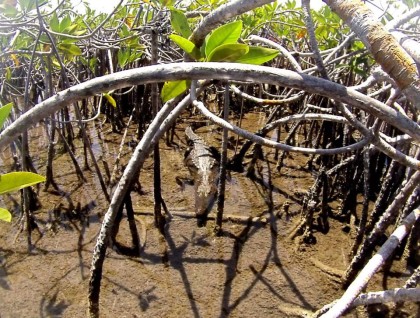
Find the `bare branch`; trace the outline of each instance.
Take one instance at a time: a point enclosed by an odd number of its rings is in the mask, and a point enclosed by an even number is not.
[[[403,224],[398,227],[380,249],[376,255],[372,257],[368,263],[349,287],[337,303],[325,314],[320,317],[324,318],[336,318],[342,315],[351,305],[358,295],[366,286],[371,278],[385,262],[408,233],[413,225],[420,217],[420,209],[417,209],[412,212],[404,219]]]

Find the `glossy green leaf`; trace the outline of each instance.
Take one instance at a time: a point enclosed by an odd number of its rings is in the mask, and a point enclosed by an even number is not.
[[[3,127],[4,123],[9,115],[11,111],[13,104],[14,103],[9,103],[4,106],[0,108],[0,128]]]
[[[126,49],[119,49],[117,55],[118,65],[122,68],[126,65],[130,56],[130,50]]]
[[[70,25],[64,29],[63,30],[62,32],[68,34],[74,34],[75,30],[80,26],[76,24],[72,24]]]
[[[161,98],[163,102],[167,102],[167,101],[180,95],[186,91],[189,87],[190,83],[190,81],[184,80],[179,80],[181,81],[176,81],[166,82],[163,86],[161,93]]]
[[[130,35],[130,31],[127,25],[125,24],[123,24],[120,29],[119,32],[120,37],[124,38],[129,36]]]
[[[179,36],[175,34],[172,34],[168,37],[174,42],[185,52],[189,55],[195,60],[197,61],[201,59],[201,55],[200,50],[196,47],[194,43],[183,37]]]
[[[78,56],[82,54],[81,49],[76,45],[74,44],[60,43],[57,45],[58,49],[67,54],[73,55],[74,56]]]
[[[11,213],[7,210],[3,208],[0,208],[0,220],[2,221],[11,222],[12,217]]]
[[[179,34],[183,37],[188,38],[190,36],[192,32],[189,26],[188,21],[186,17],[182,11],[177,9],[172,8],[170,11],[171,11],[171,17],[170,19],[172,28]]]
[[[279,54],[278,50],[261,47],[255,46],[250,46],[248,52],[244,55],[237,59],[236,62],[240,63],[249,64],[260,65],[269,61],[273,59]]]
[[[66,33],[65,30],[71,26],[71,20],[69,16],[68,15],[64,17],[60,22],[59,28],[61,33]]]
[[[22,189],[23,188],[37,184],[45,181],[45,177],[31,172],[13,172],[1,175],[0,176],[0,194],[2,194]]]
[[[141,58],[143,54],[143,52],[142,51],[139,51],[135,52],[131,54],[130,55],[129,60],[128,58],[128,63],[131,63]]]
[[[115,99],[108,93],[104,93],[103,95],[111,105],[115,108],[117,107],[117,105]]]
[[[216,29],[210,34],[206,40],[205,48],[205,52],[207,59],[208,59],[213,50],[221,45],[226,44],[236,43],[240,37],[242,30],[242,21],[238,20],[227,24],[220,27]]]
[[[86,32],[87,34],[87,30],[85,29],[81,29],[83,30],[77,30],[72,33],[72,35],[76,36],[80,36],[85,34]]]
[[[12,78],[12,72],[10,67],[6,67],[6,77],[5,75],[6,81],[10,81]]]
[[[212,62],[232,62],[236,61],[243,56],[248,53],[249,49],[249,46],[245,44],[234,43],[232,44],[226,44],[219,46],[212,51],[210,55],[209,57],[208,55],[207,61]]]
[[[60,32],[60,23],[56,14],[56,12],[54,12],[51,17],[51,18],[49,22],[49,26],[52,31],[56,32]]]

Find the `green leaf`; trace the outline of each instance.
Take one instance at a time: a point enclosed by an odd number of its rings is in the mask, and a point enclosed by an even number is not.
[[[214,30],[209,36],[206,41],[205,48],[205,52],[207,59],[214,49],[224,44],[236,43],[241,35],[242,29],[242,21],[238,20],[227,24],[220,27]]]
[[[43,176],[30,172],[13,172],[1,175],[0,176],[0,194],[6,193],[19,190],[23,188],[37,184],[46,180]]]
[[[0,128],[4,126],[3,125],[10,113],[13,105],[13,103],[9,103],[4,106],[0,108]]]
[[[174,30],[185,38],[187,38],[191,35],[192,31],[189,26],[188,21],[186,17],[182,11],[177,9],[172,8],[170,11],[171,11],[171,17],[170,19],[172,27]]]
[[[64,17],[60,22],[59,29],[61,33],[65,33],[65,30],[70,27],[71,23],[71,20],[69,16],[68,15]]]
[[[74,37],[75,36],[79,36],[83,35],[88,31],[85,29],[81,30],[78,30],[73,32]]]
[[[11,222],[12,217],[11,213],[7,210],[3,208],[0,208],[0,220],[8,222]]]
[[[119,32],[120,37],[124,38],[129,36],[130,35],[130,31],[127,25],[125,24],[123,24],[120,29]]]
[[[173,6],[175,4],[175,0],[159,0],[160,4],[164,7]]]
[[[115,108],[117,107],[117,105],[115,99],[108,93],[104,93],[103,95],[111,105]]]
[[[35,8],[36,3],[35,0],[20,0],[18,1],[21,8],[23,10],[26,12],[30,11]]]
[[[191,81],[183,80],[179,80],[181,81],[176,81],[166,82],[163,86],[161,93],[161,98],[164,103],[171,99],[176,97],[183,93],[189,88],[190,82]]]
[[[63,38],[61,42],[61,43],[66,44],[72,44],[78,41],[78,39],[70,38]]]
[[[201,55],[200,50],[196,47],[194,43],[183,37],[179,36],[175,34],[172,34],[168,37],[174,42],[183,50],[195,60],[197,61],[201,59]]]
[[[143,54],[143,52],[141,51],[137,52],[135,52],[131,54],[130,55],[129,60],[128,58],[128,63],[131,63],[141,58]]]
[[[130,56],[130,50],[128,49],[120,49],[117,54],[117,58],[119,66],[122,68],[126,65]]]
[[[249,64],[260,65],[273,59],[279,54],[278,50],[261,47],[255,46],[250,46],[248,52],[244,55],[237,59],[236,62],[240,63]]]
[[[13,6],[6,3],[2,3],[1,5],[0,3],[0,13],[1,11],[3,15],[10,17],[16,17],[18,13],[18,10]]]
[[[36,8],[36,0],[18,0],[19,4],[23,11],[28,12]],[[43,0],[45,1],[39,1],[38,5],[39,5],[40,8],[47,0]]]
[[[81,50],[77,45],[64,43],[60,43],[57,45],[58,49],[67,54],[73,55],[74,56],[78,56],[82,54]]]
[[[58,18],[56,14],[56,12],[54,12],[51,18],[49,23],[49,27],[50,27],[52,31],[57,32],[59,32],[60,28],[60,24]]]
[[[236,61],[243,56],[248,53],[249,49],[249,46],[245,44],[234,43],[232,44],[224,44],[214,49],[208,57],[207,60],[210,62],[232,62]]]
[[[10,81],[12,78],[12,72],[10,67],[6,67],[6,75],[5,77],[6,81]]]
[[[65,28],[62,32],[68,34],[74,34],[75,30],[78,30],[76,29],[80,26],[77,24],[71,24],[71,25]]]

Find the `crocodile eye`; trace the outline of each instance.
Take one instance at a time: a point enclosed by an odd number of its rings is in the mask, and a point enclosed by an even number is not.
[[[191,146],[190,148],[186,148],[188,149],[184,152],[184,160],[189,156],[192,150]]]

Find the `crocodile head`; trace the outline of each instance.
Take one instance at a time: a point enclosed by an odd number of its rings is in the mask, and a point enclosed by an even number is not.
[[[195,187],[195,210],[197,218],[197,225],[201,227],[206,225],[207,217],[212,208],[217,196],[218,172],[218,167],[216,164],[211,170],[197,171],[196,177],[194,181]]]

